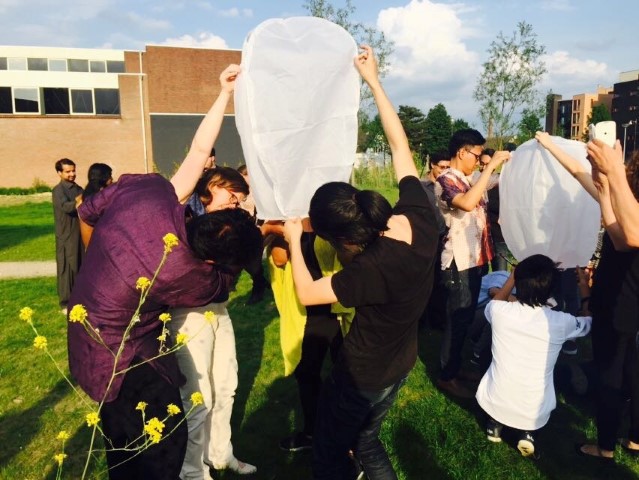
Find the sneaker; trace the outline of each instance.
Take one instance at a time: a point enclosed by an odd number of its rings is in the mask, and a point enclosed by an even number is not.
[[[290,452],[296,452],[304,450],[312,450],[312,437],[302,432],[298,432],[293,435],[282,440],[281,440],[279,445],[281,449]]]
[[[486,432],[488,440],[494,443],[499,443],[502,441],[501,434],[503,425],[491,418],[488,418],[486,425]]]
[[[62,307],[60,311],[63,315],[67,316],[68,312],[67,307]]]
[[[535,442],[534,438],[531,433],[526,431],[527,432],[523,432],[518,442],[517,447],[523,457],[531,457],[534,459],[538,458],[535,454]]]
[[[566,340],[563,345],[561,352],[567,355],[576,355],[578,351],[577,343],[575,341],[571,340]]]
[[[237,458],[233,456],[226,465],[215,464],[211,465],[205,461],[204,463],[211,468],[218,471],[227,469],[233,472],[238,475],[250,475],[256,473],[257,469],[255,466],[238,460]]]

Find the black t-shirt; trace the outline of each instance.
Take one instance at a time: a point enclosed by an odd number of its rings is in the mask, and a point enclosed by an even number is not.
[[[356,308],[356,313],[350,329],[345,338],[334,370],[360,389],[367,390],[380,390],[395,383],[410,372],[417,358],[417,341],[418,321],[424,310],[432,289],[433,267],[437,251],[438,232],[435,214],[425,192],[417,178],[411,176],[403,178],[399,185],[399,199],[392,213],[407,216],[412,230],[412,245],[383,236],[369,246],[341,271],[332,276],[332,287],[338,299],[343,306]]]

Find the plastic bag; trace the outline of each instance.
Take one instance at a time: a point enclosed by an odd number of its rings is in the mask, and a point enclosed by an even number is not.
[[[512,254],[519,261],[533,254],[543,254],[560,263],[562,268],[572,268],[578,265],[583,266],[587,264],[595,250],[600,226],[600,211],[598,203],[588,194],[578,182],[546,149],[533,139],[519,146],[513,153],[512,159],[503,166],[500,181],[500,223],[504,238]],[[553,141],[568,154],[582,163],[590,172],[590,165],[586,157],[585,143],[553,137]]]
[[[351,35],[339,26],[326,20],[313,17],[295,17],[286,19],[270,19],[260,24],[245,40],[242,57],[242,72],[237,81],[235,92],[236,124],[239,132],[256,205],[258,218],[270,220],[307,216],[311,197],[318,187],[329,181],[348,181],[352,170],[357,142],[360,79],[352,61],[357,54],[357,46]]]

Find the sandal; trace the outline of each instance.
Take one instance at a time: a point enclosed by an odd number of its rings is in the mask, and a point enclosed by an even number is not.
[[[614,463],[614,456],[610,457],[604,456],[600,447],[596,445],[584,443],[575,445],[575,450],[578,455],[584,457],[595,459],[604,463]],[[597,453],[596,455],[587,453],[583,450],[583,447],[591,447],[589,446],[595,447]]]
[[[627,439],[619,439],[619,443],[624,451],[630,455],[635,456],[639,456],[639,448],[635,448],[628,446],[629,440]]]

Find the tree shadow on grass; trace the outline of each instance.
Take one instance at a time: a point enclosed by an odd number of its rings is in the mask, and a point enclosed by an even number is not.
[[[403,420],[394,428],[393,435],[393,446],[399,469],[404,472],[405,478],[410,479],[427,478],[435,480],[445,480],[451,478],[442,467],[440,467],[434,454],[429,450],[427,442],[422,434],[412,425],[408,422]]]
[[[20,225],[0,226],[0,251],[7,249],[20,244],[27,240],[32,240],[36,238],[54,233],[54,229],[53,225],[26,225]]]

